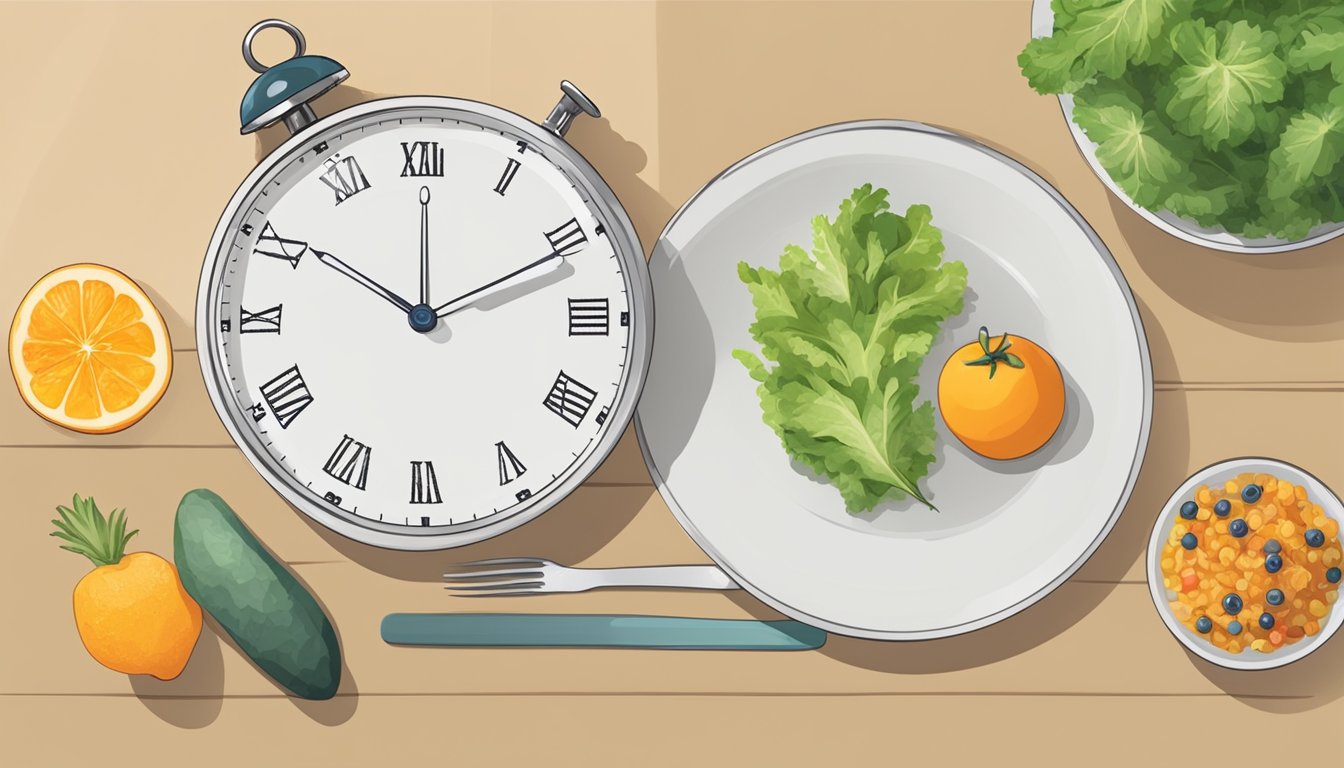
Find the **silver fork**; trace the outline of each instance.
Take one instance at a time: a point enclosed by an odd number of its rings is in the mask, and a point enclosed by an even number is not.
[[[566,567],[542,558],[515,557],[465,562],[449,567],[461,569],[444,573],[445,587],[459,596],[468,597],[519,596],[547,593],[572,593],[601,588],[663,588],[728,590],[740,588],[725,572],[713,565],[688,565],[591,569]]]

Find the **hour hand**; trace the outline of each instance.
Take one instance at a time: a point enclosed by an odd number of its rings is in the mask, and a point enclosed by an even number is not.
[[[333,255],[313,249],[318,260],[358,283],[406,313],[410,313],[413,307],[409,302],[374,281]]]
[[[563,265],[563,257],[558,251],[552,253],[504,276],[440,305],[434,309],[436,316],[441,318],[466,308],[488,297],[508,290],[558,268]]]

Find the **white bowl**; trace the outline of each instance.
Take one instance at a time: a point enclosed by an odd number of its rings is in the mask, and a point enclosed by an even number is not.
[[[1073,120],[1074,97],[1070,94],[1060,94],[1058,98],[1067,125],[1079,150],[1100,180],[1130,208],[1150,223],[1172,236],[1194,244],[1222,251],[1245,254],[1268,254],[1299,250],[1329,241],[1344,234],[1344,222],[1325,223],[1313,228],[1304,239],[1290,241],[1272,237],[1260,238],[1245,238],[1228,232],[1221,228],[1206,228],[1194,221],[1180,217],[1169,211],[1152,212],[1136,204],[1113,180],[1096,156],[1097,146]],[[1032,37],[1043,37],[1052,34],[1054,16],[1049,0],[1034,0],[1032,11]]]
[[[1160,562],[1165,542],[1183,502],[1191,499],[1200,485],[1219,486],[1245,472],[1267,473],[1305,487],[1312,502],[1321,505],[1327,516],[1337,521],[1344,520],[1344,505],[1321,481],[1304,470],[1286,462],[1264,458],[1235,458],[1207,467],[1196,472],[1179,487],[1166,503],[1152,531],[1147,552],[1147,577],[1151,596],[1159,614],[1169,630],[1189,650],[1207,661],[1226,668],[1244,670],[1262,670],[1284,666],[1309,655],[1329,639],[1344,623],[1344,606],[1337,601],[1327,615],[1319,633],[1269,653],[1264,653],[1247,648],[1238,654],[1232,654],[1215,646],[1176,619],[1169,606],[1160,566]]]

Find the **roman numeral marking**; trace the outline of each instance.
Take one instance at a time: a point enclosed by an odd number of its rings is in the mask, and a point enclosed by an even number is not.
[[[579,426],[594,402],[596,392],[580,382],[572,378],[562,370],[543,402],[545,406],[575,428]]]
[[[568,257],[581,250],[583,244],[587,242],[587,238],[577,220],[572,218],[554,230],[545,233],[553,251],[563,257]]]
[[[323,467],[324,472],[341,482],[361,490],[365,490],[371,453],[371,448],[345,434],[336,448]]]
[[[283,304],[253,313],[240,306],[240,318],[239,329],[241,334],[254,333],[272,333],[279,334],[281,330],[281,317]]]
[[[591,335],[606,336],[609,332],[609,303],[607,298],[577,299],[569,298],[568,302],[569,312],[569,336]]]
[[[320,177],[322,182],[335,192],[335,203],[339,205],[348,199],[371,186],[354,157],[341,158],[339,154],[325,161],[327,169]]]
[[[493,190],[501,196],[505,195],[506,191],[516,174],[521,165],[516,159],[509,158],[505,170]]]
[[[438,504],[442,501],[432,461],[411,461],[411,489],[410,504]]]
[[[291,366],[276,377],[260,386],[261,395],[270,408],[281,428],[286,429],[300,413],[308,407],[314,400],[309,391],[297,366]]]
[[[401,142],[404,159],[404,164],[400,176],[405,177],[442,177],[444,173],[444,150],[440,148],[438,142],[428,142],[421,141],[411,143]]]
[[[290,264],[291,268],[297,269],[300,259],[308,249],[308,244],[302,241],[285,238],[278,235],[272,225],[268,222],[263,225],[262,231],[253,250],[254,254],[285,260]]]
[[[527,468],[511,451],[503,441],[496,443],[498,463],[499,483],[502,487],[526,472]]]

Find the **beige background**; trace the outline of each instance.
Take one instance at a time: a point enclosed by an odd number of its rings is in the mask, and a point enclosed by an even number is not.
[[[1028,33],[1029,1],[894,2],[542,2],[269,4],[0,3],[8,109],[0,133],[0,314],[7,314],[36,279],[55,266],[88,259],[121,267],[144,285],[169,320],[178,366],[160,406],[132,430],[98,439],[58,430],[25,410],[12,386],[0,383],[0,475],[9,527],[0,539],[0,597],[9,618],[0,637],[0,759],[20,765],[70,765],[86,759],[109,765],[353,764],[356,760],[437,759],[469,764],[517,765],[526,754],[561,764],[797,764],[814,760],[1005,759],[1023,749],[1094,763],[1128,754],[1265,756],[1237,734],[1264,734],[1266,750],[1291,738],[1306,755],[1344,715],[1344,641],[1336,640],[1303,662],[1277,672],[1234,674],[1190,657],[1168,634],[1149,603],[1139,559],[1158,506],[1191,470],[1230,456],[1261,453],[1297,463],[1344,490],[1344,241],[1293,254],[1258,259],[1207,252],[1162,235],[1107,194],[1073,146],[1055,101],[1028,90],[1014,63]],[[1138,298],[1153,355],[1156,383],[1152,439],[1137,489],[1113,534],[1080,572],[1040,604],[992,628],[941,642],[886,644],[835,637],[821,651],[790,654],[392,649],[378,640],[378,620],[389,611],[464,610],[435,584],[444,561],[532,553],[574,564],[623,565],[705,561],[652,489],[631,433],[586,486],[541,519],[495,540],[448,554],[395,554],[355,544],[316,527],[284,504],[246,463],[209,408],[194,351],[193,300],[204,248],[224,203],[254,163],[283,138],[283,129],[240,138],[236,105],[253,75],[237,56],[242,33],[266,15],[289,19],[305,30],[311,51],[340,59],[353,77],[314,105],[320,114],[376,96],[435,92],[485,100],[540,119],[554,102],[561,77],[580,83],[607,117],[577,122],[569,137],[616,188],[648,249],[671,213],[712,175],[749,152],[814,125],[871,117],[915,118],[970,134],[1033,167],[1069,197],[1110,246]],[[208,627],[185,674],[171,683],[112,674],[85,655],[72,626],[69,593],[88,565],[46,537],[54,506],[78,492],[130,509],[139,547],[170,554],[172,513],[182,492],[198,485],[218,489],[326,604],[341,634],[348,669],[339,697],[321,704],[288,699]],[[773,615],[746,595],[621,592],[469,605],[473,609],[658,613],[719,618]],[[258,45],[263,61],[289,55],[279,33]]]

